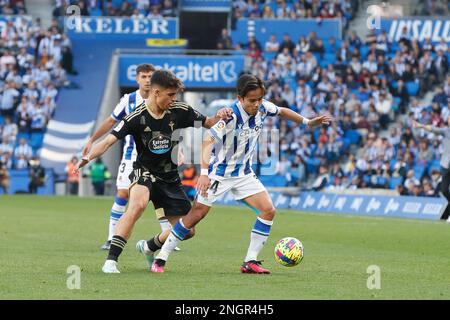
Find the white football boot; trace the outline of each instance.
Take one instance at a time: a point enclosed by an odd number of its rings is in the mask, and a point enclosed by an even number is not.
[[[116,261],[112,260],[106,260],[102,268],[102,271],[105,273],[120,273],[120,272],[117,267],[118,263]]]

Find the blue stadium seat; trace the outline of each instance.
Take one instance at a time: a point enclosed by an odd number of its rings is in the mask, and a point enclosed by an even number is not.
[[[377,179],[377,184],[380,185],[384,186],[387,182],[387,181],[386,177],[382,176],[378,176]]]
[[[277,54],[277,52],[263,52],[262,55],[267,62],[270,62]]]
[[[313,52],[313,54],[319,63],[320,63],[322,59],[319,53],[315,52]]]
[[[342,152],[340,153],[345,153],[349,148],[351,144],[351,140],[348,138],[344,138],[342,139],[343,143],[342,146],[340,151]]]
[[[369,52],[369,47],[365,45],[362,45],[360,48],[361,58],[364,60],[367,56],[368,50]]]
[[[317,142],[319,138],[320,132],[320,130],[319,129],[315,129],[313,132],[313,136],[315,141]]]
[[[394,89],[397,89],[398,86],[397,81],[393,80],[390,82],[390,86]]]
[[[393,170],[397,162],[397,159],[394,159],[390,160],[390,170]]]
[[[263,175],[262,175],[258,177],[258,178],[264,186],[271,187],[271,186],[275,186],[273,176]]]
[[[33,150],[37,149],[36,150],[41,148],[43,144],[43,141],[44,133],[38,132],[33,132],[31,135],[29,143],[30,145],[33,149]]]
[[[102,12],[101,9],[97,8],[92,8],[90,11],[90,16],[102,16]]]
[[[21,138],[25,138],[28,142],[30,138],[30,135],[28,133],[18,132],[18,134],[16,136],[16,145],[18,145]]]
[[[438,170],[439,172],[440,168],[440,162],[439,160],[436,160],[432,161],[429,165],[427,169],[428,175],[432,176],[431,175],[431,173],[433,169]]]
[[[389,182],[389,188],[391,189],[395,189],[397,186],[398,185],[403,183],[403,179],[400,175],[400,177],[391,177],[390,181]]]
[[[287,185],[287,179],[284,177],[286,176],[276,175],[272,177],[273,181],[273,185],[276,187],[283,187]]]
[[[419,180],[422,178],[425,172],[426,168],[424,165],[415,165],[413,169],[414,173],[414,177]]]
[[[344,137],[349,139],[351,144],[358,144],[360,139],[360,135],[358,131],[356,130],[348,130],[344,133]]]
[[[406,87],[408,92],[410,96],[416,96],[419,89],[419,85],[416,82],[412,81],[410,82],[406,82]]]
[[[327,64],[335,64],[336,60],[336,55],[333,53],[326,53],[325,52],[323,61],[327,62]]]
[[[361,101],[368,101],[369,99],[369,94],[366,92],[362,92],[358,91],[358,93],[357,98]]]
[[[4,117],[0,115],[0,125],[3,125],[4,123]]]
[[[318,171],[318,167],[320,163],[320,160],[315,158],[306,158],[305,163],[306,161],[306,169],[309,174],[314,173],[312,174],[316,174]]]

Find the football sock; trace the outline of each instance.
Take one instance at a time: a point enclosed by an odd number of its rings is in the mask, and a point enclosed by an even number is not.
[[[161,234],[158,234],[151,239],[146,242],[147,243],[147,247],[150,251],[154,252],[162,248],[162,244],[159,239],[159,235]]]
[[[169,255],[178,245],[189,233],[190,229],[185,228],[183,224],[181,218],[173,227],[171,232],[168,237],[161,249],[161,250],[156,258],[156,259],[160,259],[166,261],[167,261]]]
[[[264,220],[258,217],[253,227],[251,234],[250,243],[245,260],[243,261],[247,262],[251,260],[256,260],[259,253],[262,249],[270,233],[270,231],[273,221]]]
[[[166,230],[171,229],[171,225],[169,221],[167,219],[163,218],[164,219],[160,219],[159,221],[161,228],[162,232],[164,232]]]
[[[119,220],[125,212],[128,201],[129,200],[121,198],[117,196],[116,195],[114,203],[111,209],[110,217],[109,230],[108,240],[112,240],[113,236],[115,233],[116,226]]]
[[[123,249],[127,242],[125,239],[120,236],[116,235],[115,234],[112,238],[111,244],[107,260],[111,260],[118,261],[118,256],[122,253]]]

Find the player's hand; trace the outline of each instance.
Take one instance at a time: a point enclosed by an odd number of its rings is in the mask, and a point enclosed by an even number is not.
[[[78,162],[75,166],[73,170],[73,173],[76,174],[79,172],[80,168],[84,167],[90,161],[88,156],[83,156]]]
[[[92,142],[90,138],[83,149],[82,154],[83,157],[88,155],[88,153],[89,153],[92,146]]]
[[[332,120],[333,120],[331,116],[327,115],[324,115],[317,117],[310,120],[309,125],[310,127],[314,127],[320,125],[329,125]]]
[[[202,175],[198,178],[196,188],[198,194],[200,194],[204,197],[206,198],[207,196],[207,192],[210,187],[210,181],[209,177],[205,175]]]
[[[233,111],[231,108],[222,108],[221,110],[220,108],[216,114],[216,117],[220,117],[223,121],[224,120],[228,119],[232,117]]]

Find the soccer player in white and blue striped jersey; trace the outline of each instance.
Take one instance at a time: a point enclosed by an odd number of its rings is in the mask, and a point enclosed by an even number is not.
[[[240,268],[241,272],[262,274],[271,272],[261,266],[258,256],[268,238],[275,214],[275,209],[269,195],[252,170],[252,158],[266,117],[272,117],[277,116],[313,127],[318,125],[329,124],[332,119],[327,115],[323,115],[310,120],[287,108],[278,107],[274,104],[264,99],[265,89],[262,80],[252,75],[244,74],[237,81],[237,95],[238,101],[232,106],[233,114],[231,119],[220,121],[209,130],[209,135],[203,142],[202,153],[201,175],[197,183],[197,189],[199,193],[191,211],[174,225],[170,234],[153,263],[150,271],[159,273],[164,272],[164,267],[169,255],[179,243],[189,234],[191,229],[205,216],[216,199],[228,191],[232,192],[236,200],[241,200],[258,212],[258,216],[251,231],[250,244],[244,262]]]

